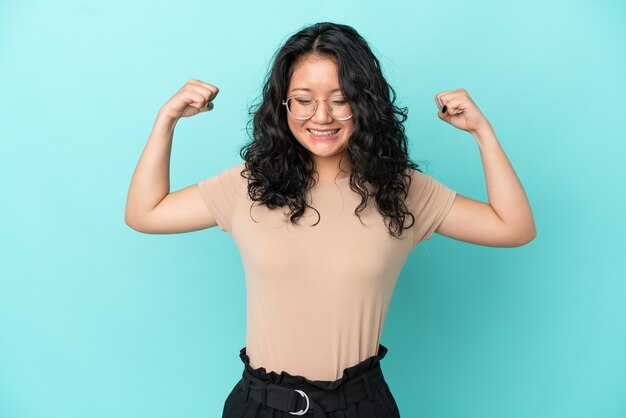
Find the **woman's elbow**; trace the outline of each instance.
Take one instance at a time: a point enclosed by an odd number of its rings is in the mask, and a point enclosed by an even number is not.
[[[537,234],[536,228],[533,227],[531,230],[527,230],[522,233],[517,234],[511,243],[511,247],[515,247],[520,246],[527,244],[533,240],[534,240]]]

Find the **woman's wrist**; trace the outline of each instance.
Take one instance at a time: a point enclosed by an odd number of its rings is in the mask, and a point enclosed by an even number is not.
[[[489,144],[498,143],[498,140],[492,127],[489,125],[476,131],[471,132],[471,134],[478,143],[479,147],[488,146]]]

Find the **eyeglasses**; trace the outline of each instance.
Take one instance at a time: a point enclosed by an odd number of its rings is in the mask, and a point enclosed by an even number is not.
[[[341,97],[337,97],[328,99],[317,99],[307,96],[291,96],[281,103],[286,106],[289,113],[298,120],[306,120],[311,118],[316,113],[319,101],[326,101],[329,114],[336,120],[348,120],[353,116],[349,102],[345,99]]]

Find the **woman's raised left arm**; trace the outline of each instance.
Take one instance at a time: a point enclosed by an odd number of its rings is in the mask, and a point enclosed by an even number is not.
[[[468,131],[477,141],[484,171],[489,203],[472,199],[457,193],[455,201],[445,219],[434,232],[454,239],[486,246],[503,247],[511,247],[523,245],[535,238],[536,230],[531,208],[521,183],[500,144],[491,125],[463,88],[439,93],[434,97],[439,108],[438,117],[459,129]]]

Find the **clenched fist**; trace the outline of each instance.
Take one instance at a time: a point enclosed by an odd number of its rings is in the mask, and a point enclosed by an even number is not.
[[[436,104],[439,109],[438,116],[441,119],[459,129],[472,133],[492,128],[489,122],[473,101],[465,89],[459,89],[451,90],[440,92],[435,97]]]
[[[173,119],[177,120],[183,117],[187,117],[195,115],[199,113],[209,111],[213,109],[213,105],[212,101],[220,90],[214,85],[195,79],[191,79],[162,106],[160,112]]]

